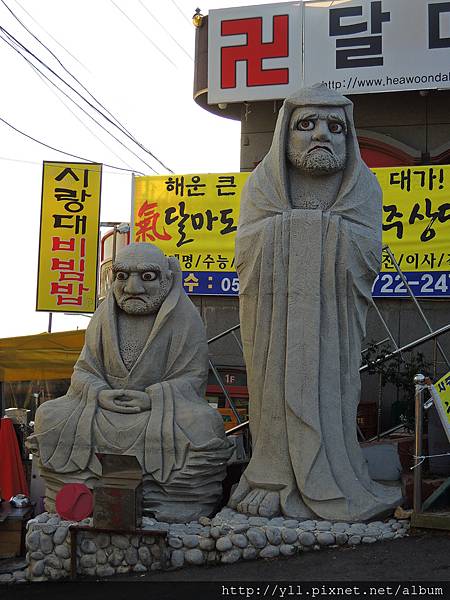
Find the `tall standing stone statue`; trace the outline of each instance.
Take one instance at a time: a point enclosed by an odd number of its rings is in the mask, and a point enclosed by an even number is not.
[[[240,319],[250,398],[250,425],[253,443],[253,456],[230,501],[230,506],[243,513],[265,516],[280,514],[295,518],[319,518],[350,521],[370,519],[401,502],[400,489],[383,486],[371,480],[357,439],[356,416],[360,393],[360,354],[372,284],[379,270],[381,255],[381,191],[375,177],[361,160],[353,119],[351,101],[323,86],[314,86],[286,99],[280,111],[270,151],[248,179],[242,195],[241,212],[236,241],[236,261],[240,282]]]
[[[69,390],[65,396],[44,403],[37,411],[34,435],[27,440],[29,448],[39,455],[41,473],[46,483],[46,508],[53,511],[56,494],[65,483],[80,482],[92,487],[101,474],[101,467],[95,452],[134,455],[139,460],[143,473],[143,507],[160,520],[184,522],[211,514],[220,499],[227,461],[233,451],[225,436],[222,418],[205,400],[208,366],[206,333],[198,312],[183,290],[179,265],[175,258],[167,258],[154,245],[141,243],[131,245],[119,251],[113,266],[113,284],[105,300],[96,311],[86,331],[85,345],[75,366]]]

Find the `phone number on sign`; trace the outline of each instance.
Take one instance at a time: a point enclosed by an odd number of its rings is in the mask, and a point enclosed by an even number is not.
[[[443,297],[450,296],[450,273],[446,272],[431,272],[427,273],[413,272],[405,272],[404,274],[412,291],[415,296],[432,297]],[[373,297],[406,297],[410,295],[400,275],[395,273],[380,273],[375,281],[372,292]]]
[[[220,285],[223,292],[227,293],[232,292],[239,293],[239,280],[236,276],[236,278],[228,278],[226,277],[221,280]]]
[[[450,296],[450,273],[435,272],[421,273],[416,272],[408,273],[404,274],[412,291],[415,296],[434,297],[438,296],[443,297]],[[399,274],[380,273],[374,283],[372,295],[376,297],[397,296],[410,296],[407,289]],[[220,283],[221,290],[226,293],[239,293],[239,282],[238,278],[230,278],[224,277]]]

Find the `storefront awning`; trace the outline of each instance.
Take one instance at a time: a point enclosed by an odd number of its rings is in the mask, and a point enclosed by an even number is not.
[[[67,379],[71,377],[74,365],[84,344],[85,330],[78,330],[65,332],[45,333],[34,335],[0,339],[0,381],[25,381],[42,380]]]

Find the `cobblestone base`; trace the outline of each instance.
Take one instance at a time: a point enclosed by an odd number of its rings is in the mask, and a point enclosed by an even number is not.
[[[186,565],[232,563],[242,560],[287,556],[328,547],[343,546],[355,546],[400,538],[408,533],[409,521],[392,519],[367,523],[350,523],[308,520],[301,522],[280,517],[269,519],[261,517],[248,517],[226,507],[212,519],[202,517],[199,521],[186,524],[170,524],[143,517],[143,529],[160,529],[167,532],[164,561],[172,568],[180,568]],[[149,536],[129,536],[79,531],[77,538],[77,574],[111,578],[115,574],[142,573],[162,569],[161,550],[157,538]],[[44,513],[29,521],[26,541],[28,566],[26,570],[0,576],[0,583],[57,580],[69,577],[71,548],[69,529],[72,522],[64,521],[54,514]],[[92,525],[92,519],[85,519],[81,524]]]

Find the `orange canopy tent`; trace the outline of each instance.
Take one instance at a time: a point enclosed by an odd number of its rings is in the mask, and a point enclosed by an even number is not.
[[[0,339],[0,382],[43,380],[68,379],[72,376],[73,367],[79,355],[84,344],[85,330],[78,330],[65,332],[45,333],[34,335]]]

